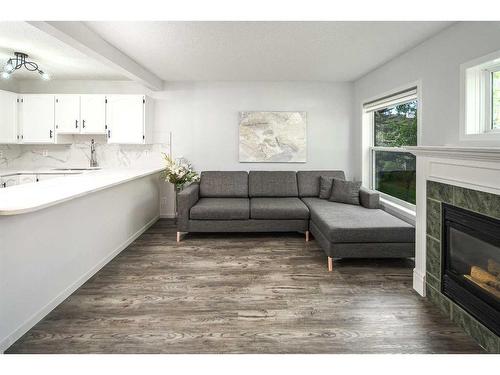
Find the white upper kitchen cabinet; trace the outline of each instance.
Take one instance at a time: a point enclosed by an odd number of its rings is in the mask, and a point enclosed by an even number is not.
[[[55,95],[55,127],[58,134],[75,134],[80,133],[80,95]]]
[[[153,119],[153,100],[147,96],[141,95],[110,95],[106,97],[106,123],[107,127],[108,143],[127,144],[143,144],[150,143],[151,139]]]
[[[106,95],[81,95],[80,102],[81,134],[106,134]]]
[[[14,93],[0,90],[0,143],[18,143],[18,134],[17,119],[18,107],[17,105],[18,95]]]
[[[54,95],[42,94],[27,94],[22,96],[20,106],[19,117],[20,115],[20,126],[21,142],[26,143],[42,143],[44,144],[55,143],[55,136],[54,132],[55,122],[55,99]]]

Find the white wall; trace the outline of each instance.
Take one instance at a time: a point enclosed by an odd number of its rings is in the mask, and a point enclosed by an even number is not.
[[[168,83],[164,91],[153,92],[136,83],[124,81],[49,81],[19,81],[20,93],[145,93],[155,98],[155,124],[153,142],[164,145],[169,143],[170,131],[172,135],[172,149],[175,157],[183,156],[190,160],[197,170],[215,170],[286,169],[290,170],[307,169],[342,169],[349,173],[351,153],[350,146],[353,83],[301,82],[184,82]],[[238,128],[239,112],[248,110],[265,111],[307,111],[307,163],[238,163]]]
[[[421,136],[419,140],[419,145],[455,145],[468,146],[479,145],[500,146],[499,142],[465,142],[459,140],[459,72],[460,64],[495,51],[500,50],[500,22],[460,22],[455,24],[411,50],[366,75],[354,83],[354,125],[352,142],[353,154],[353,163],[351,167],[356,178],[361,178],[362,157],[361,142],[361,108],[363,103],[380,95],[403,86],[411,82],[420,81],[421,85]]]
[[[155,132],[157,139],[165,139],[167,131],[171,131],[173,136],[172,147],[174,156],[183,156],[189,159],[198,170],[221,170],[282,169],[287,170],[310,169],[344,169],[349,175],[350,153],[349,145],[352,105],[352,83],[280,82],[199,82],[197,83],[176,83],[168,84],[165,91],[160,94],[162,99],[157,109],[157,127]],[[307,163],[238,163],[238,130],[239,112],[248,110],[261,111],[307,111]]]

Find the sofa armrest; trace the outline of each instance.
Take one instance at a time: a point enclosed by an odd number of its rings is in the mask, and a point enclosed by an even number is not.
[[[361,187],[359,192],[360,202],[363,207],[371,209],[375,209],[380,208],[380,194],[376,191]]]
[[[199,183],[193,183],[178,193],[177,198],[177,223],[178,231],[188,231],[189,214],[190,210],[196,203],[199,199]]]

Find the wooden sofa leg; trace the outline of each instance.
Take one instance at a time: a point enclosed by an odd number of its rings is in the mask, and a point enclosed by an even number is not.
[[[328,258],[328,270],[330,273],[333,269],[333,258],[329,257]]]
[[[309,231],[306,231],[305,234],[305,241],[308,242],[309,242]]]
[[[179,243],[181,240],[181,232],[177,232],[177,242]]]

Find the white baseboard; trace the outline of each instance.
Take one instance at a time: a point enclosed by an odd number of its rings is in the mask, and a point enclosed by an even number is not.
[[[122,251],[126,248],[136,239],[154,224],[161,217],[158,215],[151,220],[125,241],[121,244],[76,281],[48,303],[19,327],[17,328],[3,340],[0,343],[0,352],[2,353],[16,341],[20,338],[56,307],[80,287]]]
[[[426,295],[426,284],[425,275],[423,275],[415,268],[414,267],[413,274],[413,289],[423,297],[427,296]]]

